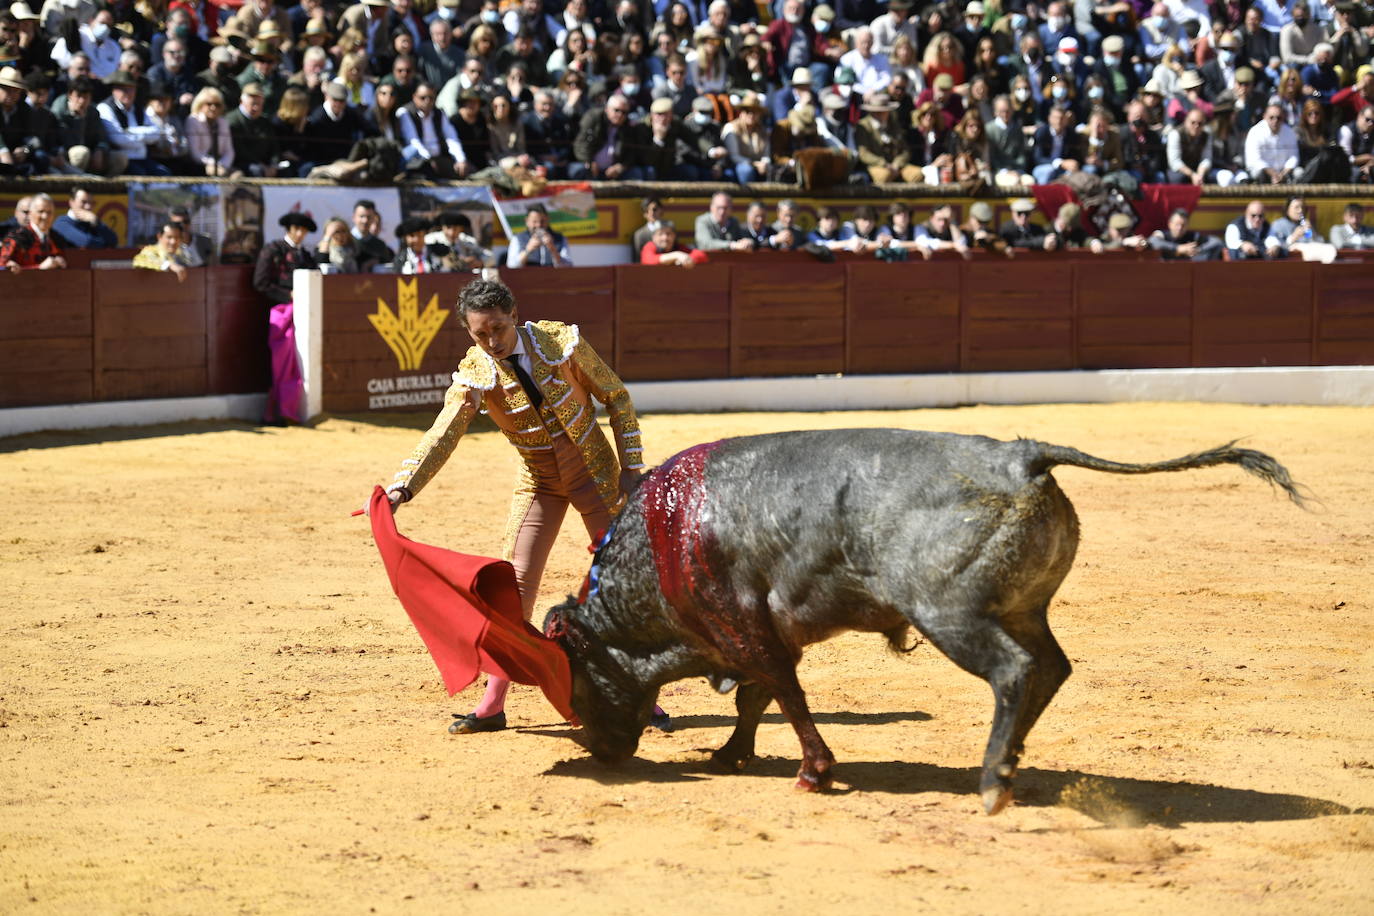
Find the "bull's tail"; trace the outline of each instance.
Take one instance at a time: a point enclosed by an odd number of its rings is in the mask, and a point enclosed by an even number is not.
[[[1135,474],[1180,471],[1225,464],[1233,464],[1283,490],[1296,505],[1306,508],[1307,497],[1302,486],[1294,482],[1286,468],[1271,456],[1256,450],[1235,447],[1235,440],[1224,445],[1171,460],[1148,463],[1123,463],[1104,460],[1071,448],[1044,443],[1036,443],[1037,451],[1030,463],[1031,473],[1041,473],[1057,465],[1065,465],[1112,473]]]

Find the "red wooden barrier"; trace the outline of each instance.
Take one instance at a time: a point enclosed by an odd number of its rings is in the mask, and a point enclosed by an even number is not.
[[[1109,262],[1081,261],[1074,264],[1076,293],[1077,369],[1120,368],[1168,368],[1192,366],[1193,269],[1191,263]]]
[[[1316,269],[1314,299],[1315,327],[1314,364],[1325,365],[1374,363],[1374,261],[1362,263],[1336,264]]]
[[[845,371],[857,373],[886,373],[954,372],[960,367],[960,302],[963,266],[959,261],[914,265],[876,263],[870,260],[846,265],[846,338]]]
[[[827,264],[782,263],[778,264],[742,264],[731,266],[731,376],[766,376],[838,373],[844,370],[845,276],[842,268]]]
[[[1315,265],[1287,261],[1237,265],[1238,269],[1222,262],[1194,264],[1193,331],[1193,364],[1197,366],[1301,366],[1311,364],[1313,332],[1313,289]]]
[[[268,308],[252,286],[252,268],[240,265],[207,267],[197,272],[203,275],[207,304],[207,363],[208,391],[212,394],[233,394],[265,391],[271,383],[270,359],[267,348]]]
[[[617,268],[615,278],[617,327],[614,366],[625,380],[722,378],[730,376],[731,272],[725,265],[709,264],[687,269],[652,266],[628,266]]]
[[[501,272],[502,279],[514,293],[521,320],[537,320],[548,319],[577,324],[581,332],[599,353],[609,356],[614,353],[615,315],[615,267],[589,267],[564,269],[542,268],[509,270]]]
[[[0,408],[91,401],[94,395],[93,374],[91,273],[84,271],[31,271],[0,276],[0,390]]]
[[[1047,262],[1019,257],[1013,260],[988,261],[964,272],[961,342],[961,368],[965,371],[1061,370],[1074,368],[1072,262]]]
[[[1083,368],[1374,364],[1374,263],[1158,263],[1131,258],[983,257],[886,264],[860,258],[827,265],[804,256],[781,255],[694,268],[639,267],[506,271],[524,319],[551,318],[578,323],[587,339],[630,380],[876,372],[1008,371]],[[250,267],[228,266],[195,270],[180,285],[171,274],[73,270],[0,275],[0,407],[264,390],[267,384],[266,309],[249,287]],[[386,409],[433,410],[471,339],[455,318],[455,297],[472,275],[449,274],[407,279],[390,275],[324,276],[324,410],[338,412]],[[449,313],[426,330],[414,323],[430,307]],[[406,326],[386,339],[373,324]]]
[[[93,286],[94,310],[95,400],[112,400],[203,395],[208,390],[206,301],[203,270],[190,271],[184,283],[169,272],[109,270],[100,272]]]

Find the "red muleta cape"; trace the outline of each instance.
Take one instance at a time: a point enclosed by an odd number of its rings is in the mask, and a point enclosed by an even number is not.
[[[451,696],[470,685],[481,672],[540,688],[556,710],[574,725],[578,720],[570,705],[571,677],[568,659],[562,648],[525,621],[512,564],[506,561],[469,555],[415,542],[399,534],[386,493],[377,486],[371,498],[369,511],[374,537],[394,590],[429,651]]]

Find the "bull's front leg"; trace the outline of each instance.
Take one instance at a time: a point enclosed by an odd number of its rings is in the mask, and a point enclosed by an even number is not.
[[[735,699],[738,716],[735,728],[727,742],[712,754],[712,763],[723,771],[731,773],[741,772],[754,757],[756,732],[763,713],[773,698],[769,692],[758,684],[750,682],[739,685]]]
[[[801,743],[803,757],[796,784],[797,788],[808,791],[823,791],[830,788],[833,778],[831,771],[835,762],[835,758],[821,737],[809,710],[804,693],[796,679],[795,670],[789,670],[785,682],[777,685],[775,692],[780,708],[795,730]]]

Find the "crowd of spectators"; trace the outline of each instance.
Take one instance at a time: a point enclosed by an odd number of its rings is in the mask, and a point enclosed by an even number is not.
[[[1374,227],[1365,225],[1363,205],[1351,202],[1344,209],[1341,221],[1330,228],[1329,241],[1311,226],[1303,197],[1288,200],[1282,216],[1270,224],[1262,201],[1250,201],[1243,214],[1226,227],[1223,238],[1192,230],[1187,209],[1172,210],[1164,227],[1151,232],[1137,232],[1138,220],[1126,212],[1110,213],[1099,228],[1084,223],[1079,204],[1065,203],[1046,224],[1036,218],[1037,205],[1027,197],[1010,201],[1010,218],[997,228],[990,203],[974,201],[961,225],[949,205],[934,206],[926,220],[918,223],[906,202],[894,201],[881,213],[872,205],[860,204],[845,221],[834,207],[821,206],[816,213],[816,228],[808,231],[798,225],[796,203],[780,200],[772,214],[761,200],[748,203],[743,222],[735,214],[734,198],[723,192],[712,196],[708,211],[696,217],[692,244],[683,243],[673,222],[664,218],[661,199],[651,196],[641,201],[645,222],[634,234],[631,247],[638,263],[690,267],[708,260],[712,252],[745,252],[803,250],[824,257],[824,253],[848,252],[901,261],[916,256],[926,259],[945,250],[967,257],[976,249],[1011,256],[1015,251],[1048,252],[1081,249],[1094,254],[1112,250],[1155,250],[1162,260],[1279,259],[1297,255],[1309,260],[1331,260],[1338,249],[1374,249]]]
[[[282,6],[275,0],[47,0],[37,11],[24,0],[0,2],[0,174],[189,175],[333,178],[342,181],[472,177],[491,167],[522,169],[552,178],[835,182],[840,181],[1019,186],[1077,173],[1196,183],[1374,182],[1374,8],[1348,0],[950,0],[915,7],[911,0],[771,0],[320,0]]]

